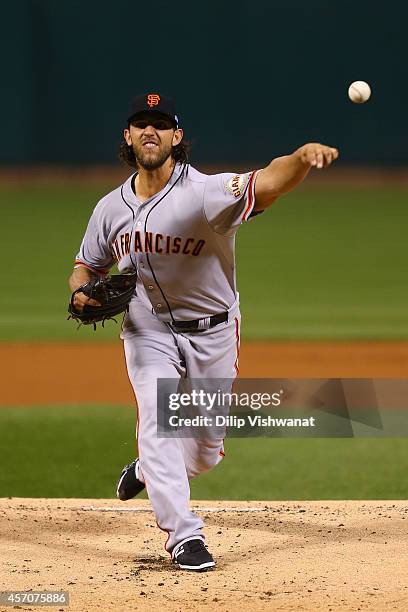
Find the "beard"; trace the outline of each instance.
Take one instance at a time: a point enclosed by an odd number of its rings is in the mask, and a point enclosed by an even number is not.
[[[172,146],[159,145],[153,149],[146,149],[141,145],[133,145],[133,150],[137,164],[146,170],[154,170],[160,168],[172,154]]]

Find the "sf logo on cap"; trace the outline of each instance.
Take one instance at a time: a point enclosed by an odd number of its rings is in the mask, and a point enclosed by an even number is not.
[[[147,103],[150,107],[151,108],[154,106],[158,105],[160,101],[160,96],[157,94],[148,94],[147,99]]]

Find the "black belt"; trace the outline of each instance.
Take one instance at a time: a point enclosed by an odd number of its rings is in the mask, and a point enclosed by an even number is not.
[[[205,318],[201,319],[185,321],[174,321],[168,324],[176,331],[181,332],[198,331],[202,331],[213,327],[223,322],[228,321],[228,311]]]

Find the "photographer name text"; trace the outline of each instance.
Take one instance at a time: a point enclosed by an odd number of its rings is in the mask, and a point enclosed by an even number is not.
[[[174,414],[169,417],[168,422],[170,426],[179,428],[186,427],[233,427],[239,429],[245,427],[304,427],[315,427],[315,417],[301,418],[279,418],[268,416],[264,417],[260,415],[249,415],[241,416],[231,415],[223,416],[225,415],[207,416],[199,415],[187,418]]]

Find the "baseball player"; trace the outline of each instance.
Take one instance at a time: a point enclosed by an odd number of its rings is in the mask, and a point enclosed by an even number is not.
[[[318,143],[305,144],[290,155],[277,158],[264,168],[240,174],[228,173],[205,175],[189,165],[184,136],[172,101],[155,92],[136,97],[129,113],[120,155],[135,171],[122,185],[104,197],[95,207],[85,233],[70,281],[72,292],[98,275],[106,275],[115,262],[120,272],[137,271],[137,285],[122,326],[127,371],[136,396],[138,458],[123,469],[117,485],[117,495],[122,500],[131,499],[146,487],[159,527],[168,534],[165,546],[175,564],[182,569],[204,571],[215,567],[215,561],[205,545],[202,519],[189,509],[190,479],[216,466],[224,456],[222,437],[196,438],[157,437],[157,379],[212,378],[234,379],[237,375],[240,334],[240,314],[235,275],[235,234],[240,225],[267,209],[278,197],[296,187],[307,175],[311,168],[325,168],[338,158],[338,150]],[[99,304],[80,292],[75,295],[75,307],[79,311],[88,303]]]

